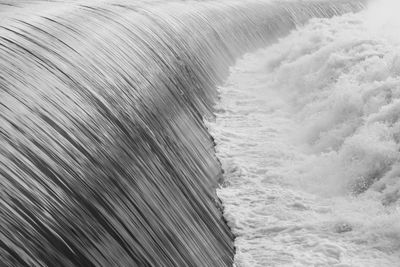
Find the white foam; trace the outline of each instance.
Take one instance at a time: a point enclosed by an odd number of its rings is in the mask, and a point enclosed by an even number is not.
[[[221,97],[215,122],[210,122],[209,127],[217,142],[217,152],[225,170],[226,183],[217,191],[225,206],[225,215],[237,238],[235,242],[237,249],[236,266],[400,266],[400,214],[399,210],[400,186],[400,47],[393,39],[370,27],[370,13],[330,19],[316,19],[269,48],[246,56],[231,70],[231,76],[220,90]]]

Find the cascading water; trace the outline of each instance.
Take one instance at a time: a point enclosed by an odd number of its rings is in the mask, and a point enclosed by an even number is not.
[[[225,215],[236,237],[236,266],[350,266],[355,267],[400,266],[400,179],[400,124],[399,120],[400,94],[400,49],[398,9],[400,3],[380,1],[370,6],[365,12],[327,19],[315,19],[268,48],[247,55],[233,68],[227,82],[220,89],[221,100],[217,106],[218,113],[215,121],[208,124],[217,144],[217,153],[225,170],[226,180],[218,192],[225,208]]]
[[[212,106],[216,96],[215,86],[226,77],[229,65],[241,54],[268,44],[312,17],[328,17],[362,8],[361,2],[331,1],[327,2],[271,3],[264,1],[198,1],[179,2],[140,1],[23,1],[1,0],[0,6],[0,266],[231,266],[234,251],[231,234],[221,215],[214,190],[222,173],[214,152],[213,143],[202,120],[203,116],[212,117]]]

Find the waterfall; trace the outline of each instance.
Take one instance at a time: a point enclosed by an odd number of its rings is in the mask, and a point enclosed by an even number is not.
[[[269,44],[312,17],[328,17],[361,9],[362,2],[335,1],[281,2],[259,1],[30,1],[1,0],[0,5],[0,262],[2,266],[231,266],[234,258],[233,237],[223,219],[215,189],[221,177],[220,165],[214,153],[213,141],[203,123],[203,117],[212,117],[217,85],[228,75],[228,67],[242,54]]]

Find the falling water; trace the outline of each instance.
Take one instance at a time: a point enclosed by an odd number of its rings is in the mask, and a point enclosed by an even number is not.
[[[215,86],[221,83],[228,73],[228,69],[239,55],[270,43],[311,17],[328,17],[362,8],[362,3],[341,1],[285,3],[271,3],[267,1],[170,1],[23,1],[1,0],[0,5],[0,261],[2,266],[231,266],[234,250],[231,234],[222,217],[215,191],[222,170],[214,153],[213,141],[203,123],[203,117],[211,117],[216,93]]]

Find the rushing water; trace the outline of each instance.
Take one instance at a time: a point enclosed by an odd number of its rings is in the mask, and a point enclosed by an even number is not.
[[[294,31],[274,45],[244,57],[231,70],[231,74],[224,86],[219,88],[221,99],[217,106],[217,119],[208,125],[217,143],[217,154],[224,165],[226,181],[218,191],[225,207],[225,215],[236,237],[236,266],[352,266],[357,267],[400,266],[400,123],[399,118],[400,96],[400,46],[398,13],[394,11],[398,5],[375,4],[365,12],[328,19],[313,19],[309,24]]]
[[[264,46],[311,17],[325,17],[360,9],[359,1],[272,3],[266,1],[104,1],[32,1],[0,0],[0,266],[228,266],[232,264],[234,251],[232,234],[222,218],[215,190],[222,171],[214,152],[213,141],[202,121],[204,115],[210,118],[216,94],[215,86],[226,77],[230,65],[244,52]]]

